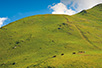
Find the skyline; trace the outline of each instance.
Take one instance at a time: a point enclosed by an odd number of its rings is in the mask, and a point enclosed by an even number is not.
[[[0,16],[0,27],[1,27],[15,21],[23,18],[26,17],[34,15],[43,14],[63,14],[72,15],[77,13],[83,10],[89,9],[98,4],[102,3],[102,1],[100,0],[93,0],[95,1],[91,0],[90,1],[86,0],[82,0],[84,1],[80,0],[43,0],[45,1],[39,0],[36,1],[32,0],[27,1],[29,0],[19,0],[13,1],[15,0],[11,0],[7,1],[9,0],[4,0],[0,2],[0,6],[3,6],[1,7]]]

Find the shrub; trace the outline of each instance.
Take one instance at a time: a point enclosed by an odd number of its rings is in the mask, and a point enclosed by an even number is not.
[[[19,44],[21,42],[17,41],[16,44]]]
[[[47,66],[49,67],[44,67],[47,68],[54,68],[56,67]]]
[[[63,56],[64,54],[65,53],[60,54]]]
[[[15,62],[11,64],[13,65],[17,64],[15,63]]]
[[[60,29],[62,28],[57,28]]]
[[[73,54],[76,54],[76,52],[73,52]]]
[[[82,11],[81,12],[82,16],[83,15],[87,13],[87,12],[88,11],[84,10]]]
[[[65,25],[67,24],[63,23],[61,24]]]
[[[55,55],[52,57],[55,58],[57,56]]]

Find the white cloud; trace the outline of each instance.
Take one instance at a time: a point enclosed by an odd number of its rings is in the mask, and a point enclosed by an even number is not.
[[[54,9],[53,10],[52,14],[65,14],[69,15],[76,14],[74,13],[76,12],[71,9],[67,9],[66,5],[65,5],[62,3],[57,3],[59,4],[55,4],[54,6],[49,5],[48,7],[50,7],[50,9]]]
[[[76,10],[74,11],[80,12],[80,11],[89,9],[98,4],[102,3],[102,0],[61,0],[61,3],[65,4],[66,6],[69,5],[70,5],[69,8],[74,8]],[[77,6],[77,7],[76,8],[76,6]]]
[[[4,21],[8,19],[9,18],[0,18],[0,27],[3,25]]]
[[[52,7],[51,5],[49,6],[51,10],[52,8],[53,10],[52,14],[65,14],[72,15],[83,10],[85,10],[89,9],[98,4],[102,3],[102,0],[60,0],[61,2],[57,4],[54,4]],[[67,7],[68,7],[68,8],[67,9]]]

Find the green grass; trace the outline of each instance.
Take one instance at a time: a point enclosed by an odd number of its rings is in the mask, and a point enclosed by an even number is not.
[[[102,68],[102,45],[102,12],[100,6],[101,8],[102,4],[100,4],[91,9],[87,10],[72,16],[62,15],[51,15],[51,14],[31,16],[14,22],[1,28],[0,31],[0,68],[45,68],[69,68]],[[87,51],[84,53],[79,53],[79,51]],[[73,54],[74,51],[77,54]],[[61,54],[63,53],[64,55],[62,56]],[[55,56],[57,57],[52,57]],[[12,64],[15,63],[14,65]]]

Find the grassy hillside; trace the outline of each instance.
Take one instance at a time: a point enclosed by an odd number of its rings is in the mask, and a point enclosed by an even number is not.
[[[102,4],[100,4],[91,9],[87,10],[83,10],[83,11],[77,14],[72,16],[62,15],[47,15],[49,14],[43,15],[38,15],[25,18],[22,19],[14,22],[1,28],[0,29],[0,68],[102,68],[102,25]]]

